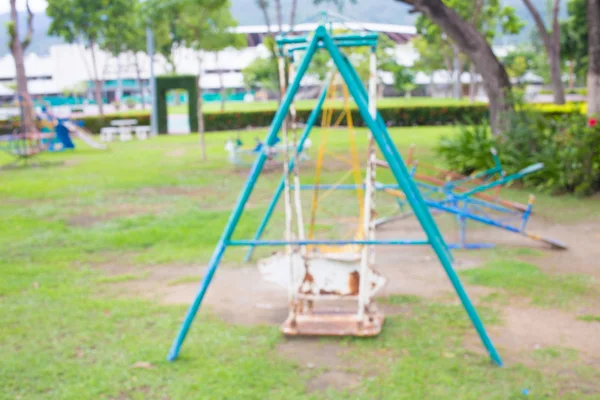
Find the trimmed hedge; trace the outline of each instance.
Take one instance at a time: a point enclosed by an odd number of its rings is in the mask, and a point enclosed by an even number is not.
[[[442,125],[447,125],[469,121],[477,124],[487,118],[488,110],[486,105],[455,105],[451,106],[428,106],[396,107],[380,107],[379,111],[385,121],[391,126]],[[262,127],[269,126],[276,112],[272,110],[254,111],[210,112],[204,114],[205,131],[241,130],[250,127]],[[127,119],[137,119],[139,125],[150,125],[150,113],[104,115],[104,119],[98,116],[92,116],[77,118],[83,122],[85,127],[96,134],[102,127],[108,126],[112,120]],[[297,109],[298,122],[302,123],[306,121],[311,113],[311,109]],[[351,109],[354,126],[364,126],[364,123],[357,109]],[[321,124],[319,118],[317,124]]]
[[[396,107],[390,106],[377,108],[388,126],[450,125],[465,123],[471,123],[478,124],[488,118],[488,107],[484,104],[465,105],[431,106],[425,105]],[[269,126],[275,114],[275,110],[254,110],[246,111],[207,112],[204,117],[205,131],[241,130],[250,127],[264,127]],[[109,126],[112,120],[136,119],[139,125],[150,125],[150,114],[146,110],[133,113],[123,114],[108,114],[103,117],[95,116],[80,117],[75,119],[83,122],[84,126],[92,132],[99,133],[102,127]],[[586,105],[582,103],[576,103],[563,106],[532,104],[535,109],[542,111],[544,115],[552,119],[560,119],[571,114],[585,112]],[[311,109],[301,108],[297,110],[298,122],[303,123],[308,119]],[[357,109],[353,108],[351,112],[354,125],[359,127],[365,125]],[[317,119],[317,125],[321,123],[321,118]]]

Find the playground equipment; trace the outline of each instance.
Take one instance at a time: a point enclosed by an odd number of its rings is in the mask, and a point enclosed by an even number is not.
[[[228,159],[230,163],[236,166],[248,166],[252,165],[252,161],[265,145],[259,138],[255,138],[255,143],[254,147],[244,147],[242,140],[238,137],[236,140],[228,139],[224,147],[224,148],[228,154]],[[286,150],[288,153],[294,151],[293,146],[288,146],[287,149],[283,147],[279,138],[277,138],[275,144],[266,148],[265,150],[268,155],[268,162],[279,164],[281,164],[281,156]],[[305,161],[309,159],[307,151],[311,146],[311,141],[307,140],[304,145],[299,154],[299,161]]]
[[[57,127],[57,136],[60,128],[61,131],[64,128],[65,133],[74,135],[85,143],[89,146],[93,148],[103,150],[107,149],[106,145],[98,142],[93,138],[91,133],[85,130],[82,125],[79,124],[67,119],[68,120],[59,120]]]
[[[442,175],[444,179],[425,174],[418,174],[417,169],[423,165],[413,160],[414,147],[411,147],[408,158],[412,163],[411,174],[420,190],[428,206],[433,210],[454,215],[457,220],[459,232],[459,243],[449,245],[453,248],[476,249],[494,247],[492,243],[467,243],[467,221],[473,221],[527,237],[531,239],[544,242],[556,249],[566,249],[567,246],[559,241],[547,238],[526,231],[527,224],[532,214],[535,197],[530,194],[529,203],[525,205],[499,198],[499,189],[505,185],[541,170],[544,165],[540,163],[531,165],[513,174],[507,175],[503,169],[495,149],[491,149],[491,153],[494,160],[495,167],[465,177],[451,171],[444,170],[431,166],[426,166],[429,170]],[[402,211],[406,207],[407,203],[405,194],[392,187],[379,184],[379,189],[398,198],[401,213],[391,217],[381,218],[375,221],[376,226],[380,227],[390,222],[400,220],[412,215],[411,211],[406,212]],[[380,167],[389,168],[388,162],[378,160],[376,164]],[[486,193],[493,190],[493,195]]]
[[[97,149],[107,149],[106,145],[99,143],[92,138],[91,134],[78,124],[66,118],[55,119],[44,106],[42,113],[38,114],[38,122],[41,128],[40,132],[22,133],[14,132],[8,135],[0,136],[0,149],[15,158],[16,163],[27,160],[43,152],[48,151],[53,152],[76,148],[71,136],[75,136],[91,147]]]
[[[55,135],[52,133],[42,133],[38,132],[22,133],[15,131],[13,133],[6,135],[0,136],[0,150],[1,150],[15,158],[14,163],[25,162],[29,159],[43,152],[48,150],[51,142]]]
[[[277,281],[287,280],[290,313],[281,330],[286,334],[369,335],[376,335],[381,329],[385,316],[374,307],[373,296],[384,282],[374,267],[375,245],[418,245],[431,246],[443,267],[492,360],[500,366],[502,362],[477,313],[453,268],[450,252],[432,217],[426,204],[401,157],[391,139],[384,121],[376,110],[376,55],[377,33],[361,33],[334,35],[327,31],[328,22],[323,22],[311,37],[278,36],[280,84],[284,96],[264,141],[266,145],[259,152],[235,206],[211,258],[195,298],[190,306],[168,355],[168,360],[175,360],[227,247],[232,246],[283,246],[285,251],[258,263],[267,272],[283,272],[285,278],[271,277]],[[361,223],[351,238],[342,240],[318,240],[306,235],[304,226],[298,156],[314,122],[321,110],[316,107],[312,112],[304,132],[298,141],[296,135],[294,97],[314,55],[320,49],[327,52],[348,89],[369,131],[368,138],[369,143],[364,182],[358,193],[362,192],[360,213]],[[283,176],[283,190],[285,210],[284,240],[233,240],[232,236],[251,193],[268,157],[267,147],[273,145],[281,129],[284,148],[289,144],[287,118],[289,113],[291,122],[292,140],[297,151],[290,160],[284,151]],[[390,168],[396,181],[418,219],[426,237],[419,240],[398,239],[390,240],[379,240],[375,238],[374,212],[376,159],[375,146],[379,148]],[[370,75],[368,92],[364,87],[349,59],[339,47],[370,46]],[[357,302],[357,310],[341,313],[331,309],[317,310],[317,305],[331,299]],[[289,88],[285,84],[285,54],[293,60],[293,52],[302,49],[305,53],[296,72],[290,61]],[[312,186],[318,190],[323,185],[319,182]],[[294,218],[296,230],[292,233]]]
[[[114,138],[118,137],[121,142],[132,140],[134,136],[139,140],[147,140],[151,134],[151,126],[137,125],[137,119],[118,119],[110,122],[111,126],[101,128],[100,133],[100,137],[103,142],[112,142]]]

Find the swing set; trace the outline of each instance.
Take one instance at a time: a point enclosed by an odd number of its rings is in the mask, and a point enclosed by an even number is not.
[[[226,249],[231,246],[276,246],[284,249],[258,262],[258,267],[264,278],[288,288],[289,315],[280,328],[285,335],[374,336],[381,332],[386,316],[375,306],[374,297],[386,283],[386,279],[375,269],[375,246],[430,246],[437,256],[492,360],[499,366],[502,362],[462,284],[452,265],[452,255],[412,177],[388,133],[386,125],[376,107],[376,50],[378,35],[372,32],[333,35],[331,21],[324,20],[311,36],[279,36],[276,40],[279,50],[278,64],[282,101],[253,164],[246,182],[210,260],[195,298],[188,310],[167,357],[171,361],[176,359]],[[377,239],[375,229],[375,194],[379,189],[376,183],[377,147],[387,163],[396,181],[391,187],[403,192],[424,233],[423,239]],[[269,156],[268,148],[274,144],[280,132],[283,148],[293,147],[293,152],[283,151],[283,174],[266,214],[253,239],[235,241],[232,236],[258,178]],[[325,209],[320,205],[334,190],[347,189],[355,190],[359,213],[346,239],[317,239],[317,214]],[[314,55],[319,51],[327,51],[336,71],[331,71],[301,134],[298,134],[294,99]],[[322,129],[313,184],[302,184],[300,178],[299,155],[320,114]],[[348,56],[341,51],[342,47],[370,47],[368,91],[363,85]],[[282,194],[285,220],[282,240],[260,240],[261,235]],[[354,102],[368,130],[368,150],[363,159],[364,174],[361,165],[350,108],[350,98]],[[332,129],[346,120],[349,149],[347,158],[328,152],[327,145]],[[323,164],[324,157],[337,157],[351,168],[335,183],[324,183]],[[336,117],[326,101],[338,96],[340,85],[345,109]],[[302,191],[311,191],[310,214],[307,223],[304,213]],[[342,302],[353,305],[351,309],[327,306]],[[304,57],[295,57],[300,50]],[[285,58],[289,57],[287,72]],[[300,61],[296,71],[295,61]]]

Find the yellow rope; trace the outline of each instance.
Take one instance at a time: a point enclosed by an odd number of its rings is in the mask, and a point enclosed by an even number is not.
[[[343,157],[326,150],[326,146],[332,126],[331,124],[334,112],[333,104],[339,89],[337,85],[333,84],[326,95],[326,106],[323,111],[321,127],[323,131],[316,164],[315,181],[315,189],[312,196],[311,215],[311,219],[309,227],[309,239],[313,239],[314,235],[316,219],[316,213],[320,202],[329,196],[335,189],[352,175],[354,184],[358,186],[356,193],[360,211],[360,215],[357,219],[357,228],[355,232],[345,236],[350,237],[354,235],[355,239],[364,239],[364,229],[361,223],[364,215],[364,194],[360,162],[356,142],[356,133],[354,128],[350,105],[350,98],[348,90],[345,84],[341,84],[344,108],[335,121],[332,127],[339,127],[345,117],[349,134],[350,148],[350,159]],[[323,165],[324,155],[327,154],[350,165],[351,169],[328,190],[319,196],[319,186]],[[346,246],[318,246],[321,253],[338,253],[359,252],[362,246],[358,245],[348,245]],[[332,81],[335,82],[335,75]]]
[[[360,167],[360,163],[356,143],[356,134],[354,128],[352,116],[350,109],[348,88],[344,84],[343,88],[345,109],[347,110],[347,122],[348,126],[350,143],[352,161],[353,163],[352,168],[355,185],[363,185],[362,184],[362,177]],[[361,187],[356,191],[360,213],[360,221],[362,221],[364,217],[364,191]],[[362,234],[364,227],[359,223],[359,229]]]
[[[315,181],[316,188],[313,193],[311,208],[311,215],[308,238],[313,240],[314,236],[314,230],[316,219],[316,213],[318,205],[318,189],[324,156],[326,148],[326,144],[329,133],[329,128],[333,114],[333,108],[326,108],[323,112],[321,125],[323,132],[321,136],[321,142],[319,148],[317,160],[316,164]],[[333,96],[330,86],[327,90],[325,102],[331,96]],[[332,79],[332,83],[335,79],[335,74]]]

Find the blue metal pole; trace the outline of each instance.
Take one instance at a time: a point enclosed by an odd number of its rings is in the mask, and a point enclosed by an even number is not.
[[[348,83],[348,87],[353,96],[364,121],[372,133],[381,151],[384,155],[397,181],[404,190],[407,199],[418,218],[430,242],[454,287],[490,356],[498,365],[502,365],[502,361],[488,335],[476,311],[452,266],[451,260],[448,255],[447,246],[438,231],[426,205],[408,171],[391,140],[387,129],[369,116],[368,107],[359,88],[359,82],[356,82],[343,58],[330,37],[326,33],[324,27],[318,27],[315,37],[323,37],[324,42],[341,74]]]
[[[338,184],[340,185],[332,184],[321,184],[317,185],[309,184],[300,184],[300,190],[311,190],[316,188],[320,189],[329,190],[349,190],[366,189],[364,184],[359,185],[355,184]],[[400,185],[394,184],[387,184],[385,185],[377,185],[375,188],[376,190],[381,191],[388,189],[398,189]],[[293,184],[290,188],[294,188]]]
[[[266,160],[266,146],[263,146],[251,170],[247,181],[240,195],[207,267],[207,271],[200,285],[195,298],[187,312],[178,334],[175,338],[167,358],[170,362],[176,359],[184,340],[204,297],[229,241],[242,214],[245,205],[254,187],[256,181]],[[301,79],[306,72],[316,48],[319,39],[315,36],[299,68],[298,72],[284,97],[282,103],[275,116],[264,143],[268,146],[272,145],[287,115],[293,99],[300,85]]]
[[[299,140],[297,154],[302,151],[304,144],[310,133],[321,112],[322,106],[325,100],[330,82],[333,76],[333,73],[329,78],[322,90],[318,98],[317,104],[309,116],[304,130]],[[284,187],[284,177],[282,177],[275,191],[275,193],[259,226],[254,236],[255,241],[256,240],[260,239],[269,221],[283,191]],[[248,250],[244,259],[244,263],[246,263],[251,259],[254,249],[252,245]],[[289,172],[294,168],[295,160],[293,157],[289,162]]]
[[[398,239],[396,240],[301,240],[295,241],[273,240],[232,240],[227,243],[228,246],[275,246],[296,245],[300,246],[313,245],[323,245],[340,246],[353,244],[360,245],[426,245],[431,244],[426,240],[420,240]]]
[[[498,180],[489,183],[484,185],[479,186],[469,191],[464,192],[456,196],[468,197],[480,192],[482,192],[494,187],[504,185],[504,184],[514,180],[520,179],[527,175],[542,169],[544,164],[538,163],[525,168],[522,170],[514,174],[506,176]]]
[[[535,202],[535,196],[531,195],[530,194],[528,205],[526,210],[523,216],[520,228],[521,231],[524,231],[532,211],[534,200]]]

